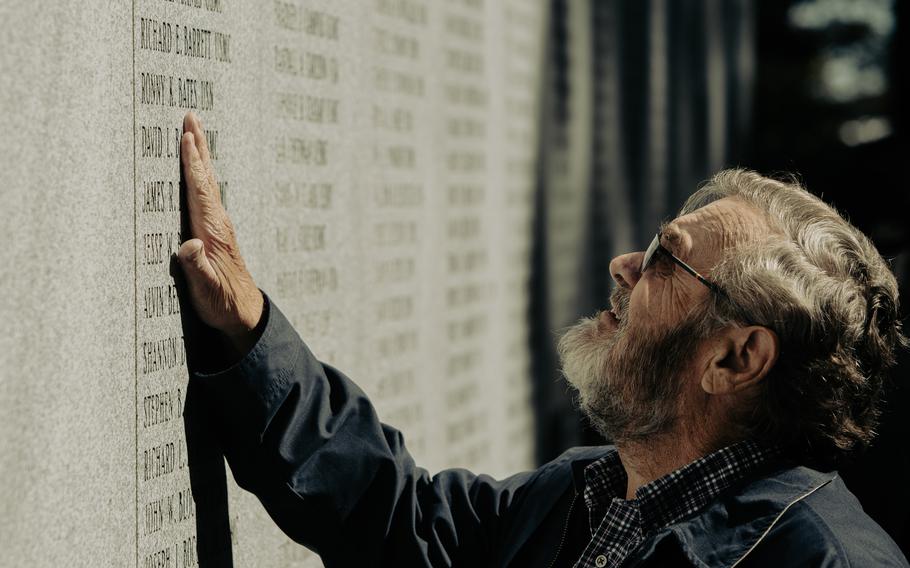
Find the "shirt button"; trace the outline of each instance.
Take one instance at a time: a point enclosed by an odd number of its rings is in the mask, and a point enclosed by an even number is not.
[[[595,564],[597,568],[601,568],[605,567],[607,563],[607,559],[605,555],[600,555],[595,558]]]

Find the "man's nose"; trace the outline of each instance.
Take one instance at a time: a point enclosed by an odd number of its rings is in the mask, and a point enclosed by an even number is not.
[[[641,275],[640,270],[644,252],[634,252],[621,255],[612,259],[609,267],[611,275],[618,285],[625,288],[632,289],[637,283]]]

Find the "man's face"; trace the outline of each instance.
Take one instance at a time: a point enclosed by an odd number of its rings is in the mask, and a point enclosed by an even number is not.
[[[578,390],[582,408],[602,434],[614,441],[633,441],[664,432],[673,427],[686,409],[682,403],[687,390],[697,385],[701,376],[699,350],[709,329],[705,324],[703,306],[711,290],[660,253],[643,275],[640,268],[644,253],[640,251],[615,257],[609,267],[617,285],[611,297],[611,310],[604,310],[592,318],[586,318],[567,332],[560,341],[559,350],[567,380]],[[727,197],[672,221],[662,229],[661,245],[709,279],[711,270],[727,248],[763,233],[766,225],[758,212],[740,200]]]

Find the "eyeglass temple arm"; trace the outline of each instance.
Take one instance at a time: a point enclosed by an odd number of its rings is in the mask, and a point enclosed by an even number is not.
[[[683,261],[671,253],[667,254],[671,260],[712,290],[719,294],[726,296],[726,293],[717,285],[704,277],[693,268]]]

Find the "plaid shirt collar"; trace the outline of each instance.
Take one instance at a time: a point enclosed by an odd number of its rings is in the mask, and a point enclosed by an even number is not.
[[[617,450],[612,450],[585,468],[584,473],[586,484],[583,496],[588,509],[592,538],[577,566],[584,567],[617,566],[647,535],[692,515],[705,507],[721,493],[779,455],[779,449],[764,446],[752,441],[742,441],[708,454],[681,468],[638,489],[633,500],[625,500],[627,477]]]

